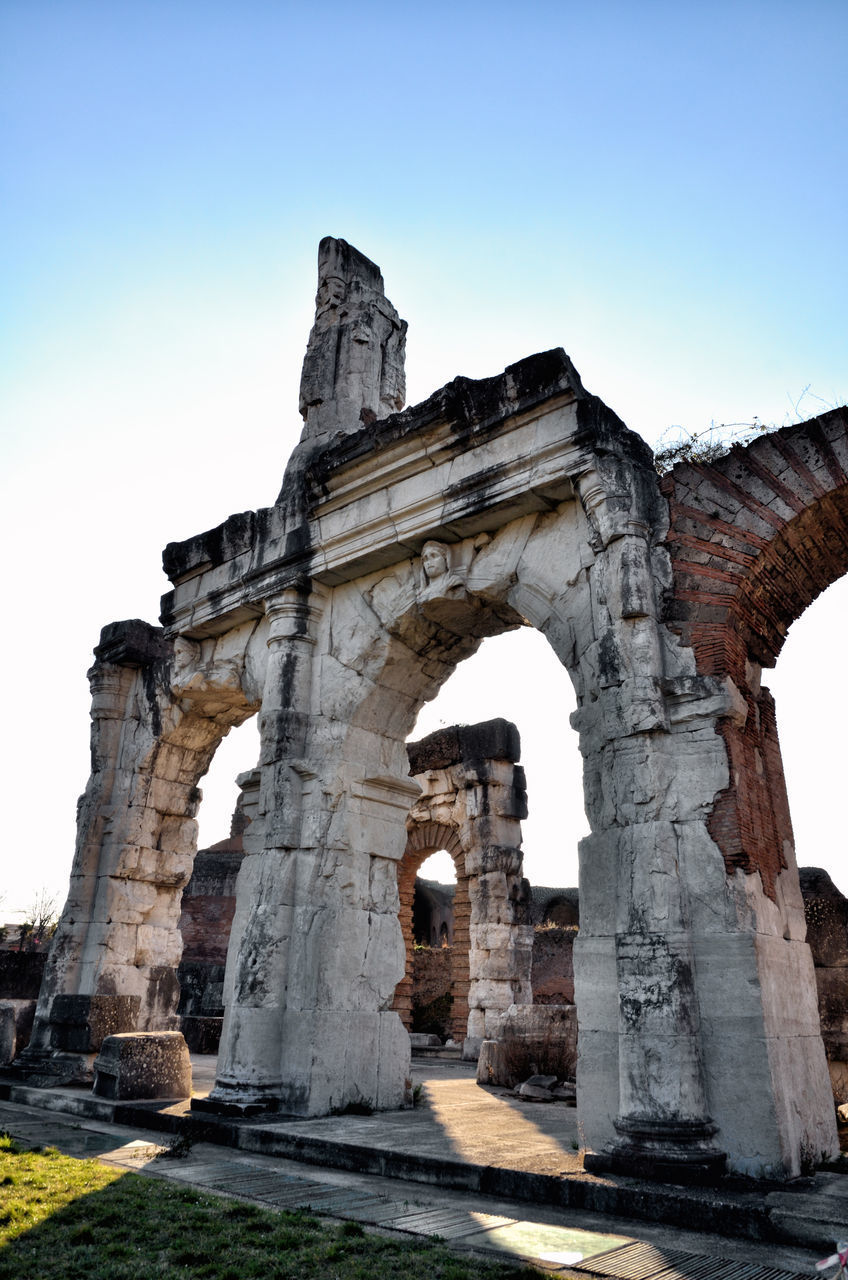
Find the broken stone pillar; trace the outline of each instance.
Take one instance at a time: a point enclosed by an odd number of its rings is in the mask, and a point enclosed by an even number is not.
[[[90,1078],[93,1059],[106,1035],[136,1031],[174,1029],[179,990],[175,974],[183,946],[178,926],[182,889],[189,878],[196,846],[196,812],[202,796],[197,785],[225,731],[249,714],[238,677],[227,664],[222,683],[192,666],[200,647],[166,639],[161,630],[138,620],[105,626],[89,676],[92,690],[92,774],[79,806],[77,843],[69,894],[51,945],[30,1044],[15,1062],[15,1072],[37,1084]],[[193,685],[190,692],[180,686],[181,679]]]
[[[112,1034],[104,1038],[98,1055],[94,1061],[93,1094],[113,1100],[181,1099],[191,1096],[192,1075],[189,1052],[182,1034],[177,1031]]]
[[[266,603],[267,662],[260,720],[260,767],[252,779],[242,777],[245,813],[252,819],[245,835],[245,856],[238,877],[236,910],[228,960],[224,1020],[216,1083],[207,1105],[246,1110],[276,1105],[281,1091],[281,1046],[290,974],[290,949],[298,928],[298,879],[312,855],[300,845],[304,795],[315,777],[306,761],[314,629],[321,612],[321,598],[293,588]]]
[[[638,472],[612,474],[610,460],[599,459],[598,468],[580,479],[581,498],[594,531],[598,559],[590,574],[597,641],[591,659],[598,700],[575,713],[585,757],[589,747],[602,767],[587,778],[587,809],[594,833],[581,843],[581,926],[574,948],[576,1001],[581,1013],[578,1089],[594,1122],[588,1133],[587,1168],[690,1181],[710,1180],[723,1172],[726,1156],[712,1141],[717,1128],[711,1117],[704,1075],[687,884],[678,860],[679,833],[667,816],[673,726],[663,688],[665,661],[657,614],[653,531],[661,520],[656,501],[640,490]],[[676,808],[681,821],[698,818],[698,798],[693,794]],[[716,791],[708,772],[700,804],[709,803]],[[601,1117],[605,1112],[613,1124],[604,1143]],[[610,489],[621,494],[617,502],[610,501]]]
[[[527,919],[527,886],[522,877],[521,819],[527,816],[525,773],[519,764],[520,740],[516,726],[499,719],[471,726],[452,726],[407,746],[411,774],[422,790],[409,811],[407,848],[399,870],[403,926],[407,942],[407,970],[404,993],[411,983],[411,891],[417,870],[426,857],[444,847],[456,863],[457,887],[454,903],[453,1033],[463,1044],[463,1057],[475,1059],[483,1038],[492,1035],[503,1011],[515,1004],[530,1004],[533,929]],[[432,580],[448,569],[444,554],[437,561],[431,554]],[[395,1008],[402,1008],[396,992]]]
[[[315,321],[308,342],[300,386],[300,410],[306,422],[305,432],[313,440],[341,430],[353,430],[403,408],[405,397],[405,342],[407,326],[385,296],[383,278],[377,266],[345,241],[327,237],[319,245],[319,276]]]
[[[168,1026],[178,998],[173,966],[180,956],[176,926],[181,888],[188,875],[191,832],[173,824],[168,836],[176,845],[170,884],[160,892],[158,868],[164,856],[157,847],[163,823],[162,809],[151,806],[152,757],[170,698],[165,674],[171,647],[158,629],[137,621],[104,627],[89,677],[92,690],[92,776],[79,807],[78,841],[69,896],[52,941],[31,1042],[17,1064],[27,1075],[62,1078],[85,1078],[104,1034],[136,1028],[139,1016]]]

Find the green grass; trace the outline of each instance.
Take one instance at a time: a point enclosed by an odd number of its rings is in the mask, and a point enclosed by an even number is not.
[[[404,1280],[526,1280],[540,1273],[520,1264],[491,1264],[452,1252],[436,1242],[403,1242],[364,1231],[358,1223],[323,1224],[308,1214],[265,1210],[246,1203],[218,1198],[135,1174],[125,1174],[92,1161],[66,1157],[54,1150],[22,1151],[9,1138],[0,1138],[0,1280],[252,1280],[308,1280],[369,1280],[403,1276]]]

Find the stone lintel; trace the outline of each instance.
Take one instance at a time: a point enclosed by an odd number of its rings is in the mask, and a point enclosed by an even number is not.
[[[450,424],[453,453],[461,452],[498,433],[509,419],[549,405],[554,400],[570,402],[587,397],[577,372],[562,348],[556,348],[526,358],[508,367],[500,374],[481,379],[458,377],[432,394],[427,400],[334,441],[310,460],[310,480],[314,486],[324,486],[341,470],[399,443],[406,453],[422,431],[441,424]]]
[[[410,764],[410,777],[432,770],[444,769],[462,763],[471,763],[487,760],[503,760],[514,763],[520,759],[520,735],[515,725],[501,717],[472,725],[458,725],[439,730],[416,742],[407,744],[407,752]]]
[[[94,651],[97,664],[142,667],[170,656],[171,646],[162,629],[139,619],[132,619],[109,623],[101,629],[100,640]]]
[[[558,349],[520,362],[496,377],[482,380],[457,379],[421,405],[388,417],[312,451],[300,445],[293,455],[278,506],[233,516],[209,532],[166,546],[162,562],[176,589],[163,597],[161,620],[167,632],[202,637],[232,626],[245,608],[255,616],[257,603],[302,578],[314,578],[331,586],[415,556],[429,537],[452,541],[497,528],[520,516],[548,509],[575,496],[572,479],[591,464],[592,433],[605,421],[608,435],[629,434],[610,410],[586,394],[566,354]],[[578,416],[574,404],[589,408]]]

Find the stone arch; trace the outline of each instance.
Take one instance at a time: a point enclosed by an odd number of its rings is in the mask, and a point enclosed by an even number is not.
[[[421,866],[431,854],[443,850],[451,856],[456,870],[456,888],[454,898],[454,929],[451,962],[451,1037],[461,1043],[467,1033],[469,970],[468,952],[470,947],[469,923],[470,913],[467,878],[463,867],[462,850],[458,834],[454,827],[432,822],[426,828],[414,827],[410,830],[403,856],[398,864],[399,921],[403,935],[406,958],[405,972],[396,989],[393,1005],[408,1031],[412,1026],[412,916],[416,877]]]
[[[692,653],[697,674],[723,685],[728,711],[715,722],[728,761],[727,776],[707,814],[707,829],[722,858],[739,931],[725,958],[718,958],[715,946],[702,945],[700,962],[722,986],[724,1001],[738,1000],[738,974],[747,968],[756,972],[761,990],[765,1038],[750,1043],[744,1094],[721,1068],[715,1071],[714,1092],[737,1101],[738,1146],[744,1147],[749,1094],[767,1080],[773,1092],[783,1168],[799,1172],[803,1149],[827,1150],[830,1101],[822,1086],[820,1030],[788,799],[778,738],[774,700],[762,681],[762,668],[775,665],[790,623],[829,585],[848,570],[848,413],[842,408],[804,423],[766,434],[708,464],[680,463],[661,480],[669,506],[668,544],[672,571],[665,612],[669,628]],[[805,1133],[796,1102],[800,1096],[816,1100],[808,1114],[820,1117]],[[789,1032],[785,1004],[786,991],[794,993]],[[717,1059],[731,1051],[721,1047]]]
[[[560,895],[553,895],[544,906],[542,923],[563,926],[579,926],[579,911],[576,905],[570,898]]]
[[[478,383],[461,377],[401,413],[404,324],[385,297],[379,268],[341,240],[321,243],[318,309],[303,371],[304,430],[274,507],[241,514],[164,552],[170,582],[150,656],[104,659],[104,713],[87,801],[81,812],[75,880],[43,989],[34,1075],[91,1038],[94,997],[125,998],[103,984],[105,951],[128,957],[141,934],[125,895],[114,893],[119,917],[96,918],[124,851],[180,842],[202,765],[228,720],[259,710],[261,744],[226,976],[226,1012],[211,1108],[326,1114],[356,1101],[389,1108],[404,1103],[410,1042],[392,1002],[405,968],[395,866],[406,846],[406,817],[420,790],[408,777],[404,744],[420,707],[485,636],[529,624],[545,634],[575,684],[589,835],[580,845],[581,925],[574,951],[580,1027],[577,1099],[589,1166],[688,1179],[716,1177],[724,1168],[761,1177],[795,1176],[806,1159],[836,1152],[836,1134],[796,870],[780,847],[780,806],[756,783],[737,789],[731,765],[749,760],[771,771],[768,708],[757,688],[757,666],[776,648],[772,558],[787,566],[807,543],[805,485],[828,518],[827,540],[843,564],[844,417],[822,416],[815,458],[799,436],[756,445],[707,471],[676,470],[661,491],[649,448],[585,387],[562,349],[540,353]],[[480,881],[511,910],[503,885],[516,871],[514,852],[481,838]],[[144,1019],[165,1016],[148,982]],[[155,843],[132,824],[155,812]],[[746,740],[753,711],[767,727],[756,742]],[[162,774],[148,765],[161,743]],[[155,802],[174,783],[175,802]]]
[[[202,797],[199,785],[225,733],[257,711],[244,688],[244,657],[255,629],[249,626],[236,642],[174,645],[147,623],[133,621],[104,627],[89,676],[92,692],[92,775],[79,805],[77,846],[68,898],[58,924],[41,991],[32,1039],[23,1057],[28,1074],[54,1082],[90,1078],[92,1060],[105,1035],[121,1031],[159,1030],[174,1027],[179,990],[176,973],[182,950],[179,920],[182,892],[191,875],[197,839],[196,813]]]

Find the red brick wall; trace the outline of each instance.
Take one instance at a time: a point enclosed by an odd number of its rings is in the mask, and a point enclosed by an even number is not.
[[[215,965],[225,964],[229,936],[234,913],[236,879],[242,856],[240,839],[224,842],[212,849],[199,852],[196,858],[192,877],[183,893],[179,926],[183,939],[183,961],[201,961]]]
[[[660,483],[669,503],[670,525],[667,539],[673,562],[673,588],[666,605],[666,621],[694,651],[700,674],[732,679],[749,706],[744,727],[725,719],[719,727],[728,751],[731,785],[719,796],[709,824],[730,874],[737,868],[761,874],[765,893],[774,898],[776,877],[785,865],[783,846],[793,839],[773,703],[768,691],[759,689],[759,666],[774,666],[789,626],[825,588],[848,571],[848,411],[840,409],[800,425],[764,435],[711,464],[680,463]]]

